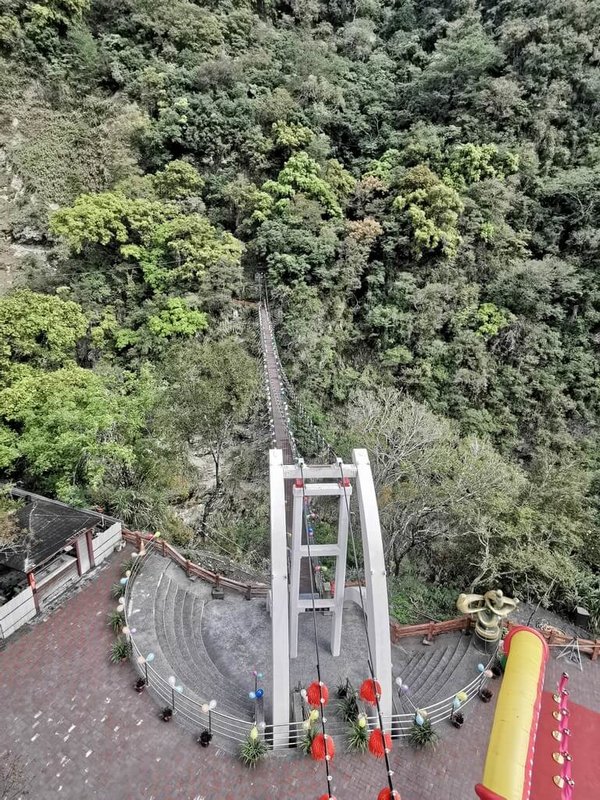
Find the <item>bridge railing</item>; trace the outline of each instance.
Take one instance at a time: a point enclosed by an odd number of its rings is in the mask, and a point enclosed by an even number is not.
[[[151,546],[153,550],[164,557],[169,558],[185,570],[188,577],[193,575],[215,585],[230,589],[249,597],[266,596],[270,590],[268,585],[256,582],[245,582],[236,580],[207,569],[187,559],[174,547],[164,540],[157,540],[152,534],[138,531],[134,532],[124,528],[122,533],[124,540],[134,544],[139,551],[142,540],[146,547]]]

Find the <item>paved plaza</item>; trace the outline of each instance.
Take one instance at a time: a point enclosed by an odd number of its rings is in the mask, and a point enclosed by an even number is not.
[[[0,657],[0,707],[4,712],[0,733],[0,754],[10,750],[27,764],[29,797],[35,800],[105,798],[109,800],[268,800],[315,800],[326,791],[323,766],[302,755],[272,756],[252,772],[214,745],[204,751],[182,727],[162,722],[150,696],[133,692],[134,672],[131,664],[110,665],[109,650],[114,637],[106,623],[106,615],[114,605],[108,590],[118,578],[122,556],[114,556],[93,580],[48,618],[9,640]],[[493,704],[476,703],[471,704],[464,728],[445,736],[437,751],[422,753],[396,743],[391,757],[396,784],[404,800],[465,800],[474,797],[473,786],[480,779],[493,715]],[[332,765],[337,800],[374,799],[385,784],[384,765],[370,756],[337,754]],[[572,700],[600,711],[600,671],[586,659],[583,674],[570,667]],[[563,662],[550,662],[547,686],[551,686],[563,667]]]

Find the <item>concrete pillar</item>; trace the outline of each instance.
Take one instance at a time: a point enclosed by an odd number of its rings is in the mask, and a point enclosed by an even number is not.
[[[290,627],[290,658],[296,658],[298,654],[298,636],[300,577],[302,550],[303,516],[303,504],[302,489],[294,487],[293,492],[292,523],[291,550],[291,569],[289,599]]]
[[[270,523],[271,545],[271,596],[272,654],[272,682],[273,738],[274,745],[287,745],[288,736],[290,699],[289,692],[289,633],[288,610],[288,586],[286,540],[285,495],[282,450],[270,450]]]
[[[360,515],[366,587],[363,591],[375,676],[381,685],[382,695],[380,703],[385,725],[389,726],[392,710],[392,666],[386,572],[383,546],[376,494],[368,454],[365,449],[354,449],[353,454],[353,461],[357,468],[356,488]]]

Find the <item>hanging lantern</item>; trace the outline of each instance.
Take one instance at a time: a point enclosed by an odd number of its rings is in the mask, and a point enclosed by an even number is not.
[[[369,737],[368,747],[371,754],[378,758],[382,758],[387,750],[388,753],[392,747],[391,735],[388,733],[384,733],[378,728],[372,731]]]
[[[320,733],[316,735],[311,744],[311,755],[314,760],[321,761],[326,759],[332,760],[335,754],[335,746],[333,740],[329,735]]]
[[[376,705],[377,701],[377,698],[381,696],[381,688],[380,683],[372,679],[368,679],[363,682],[359,690],[359,695],[361,699],[371,705]]]
[[[391,790],[386,787],[379,794],[377,800],[402,800],[399,792],[395,790]]]
[[[327,704],[329,697],[328,687],[322,682],[315,681],[308,686],[307,691],[307,701],[310,706],[317,707],[323,706]]]

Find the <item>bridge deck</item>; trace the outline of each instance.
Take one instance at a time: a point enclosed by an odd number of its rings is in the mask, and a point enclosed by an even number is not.
[[[277,448],[282,450],[284,464],[294,464],[295,460],[292,446],[281,376],[272,335],[272,328],[269,314],[264,301],[259,306],[261,337],[261,344],[267,370],[268,386],[275,438],[275,444]],[[286,522],[286,533],[291,535],[293,501],[292,482],[288,480],[285,484]],[[300,579],[300,593],[307,594],[311,592],[311,583],[308,559],[304,558],[301,560]],[[306,544],[306,534],[303,530],[302,543]]]

